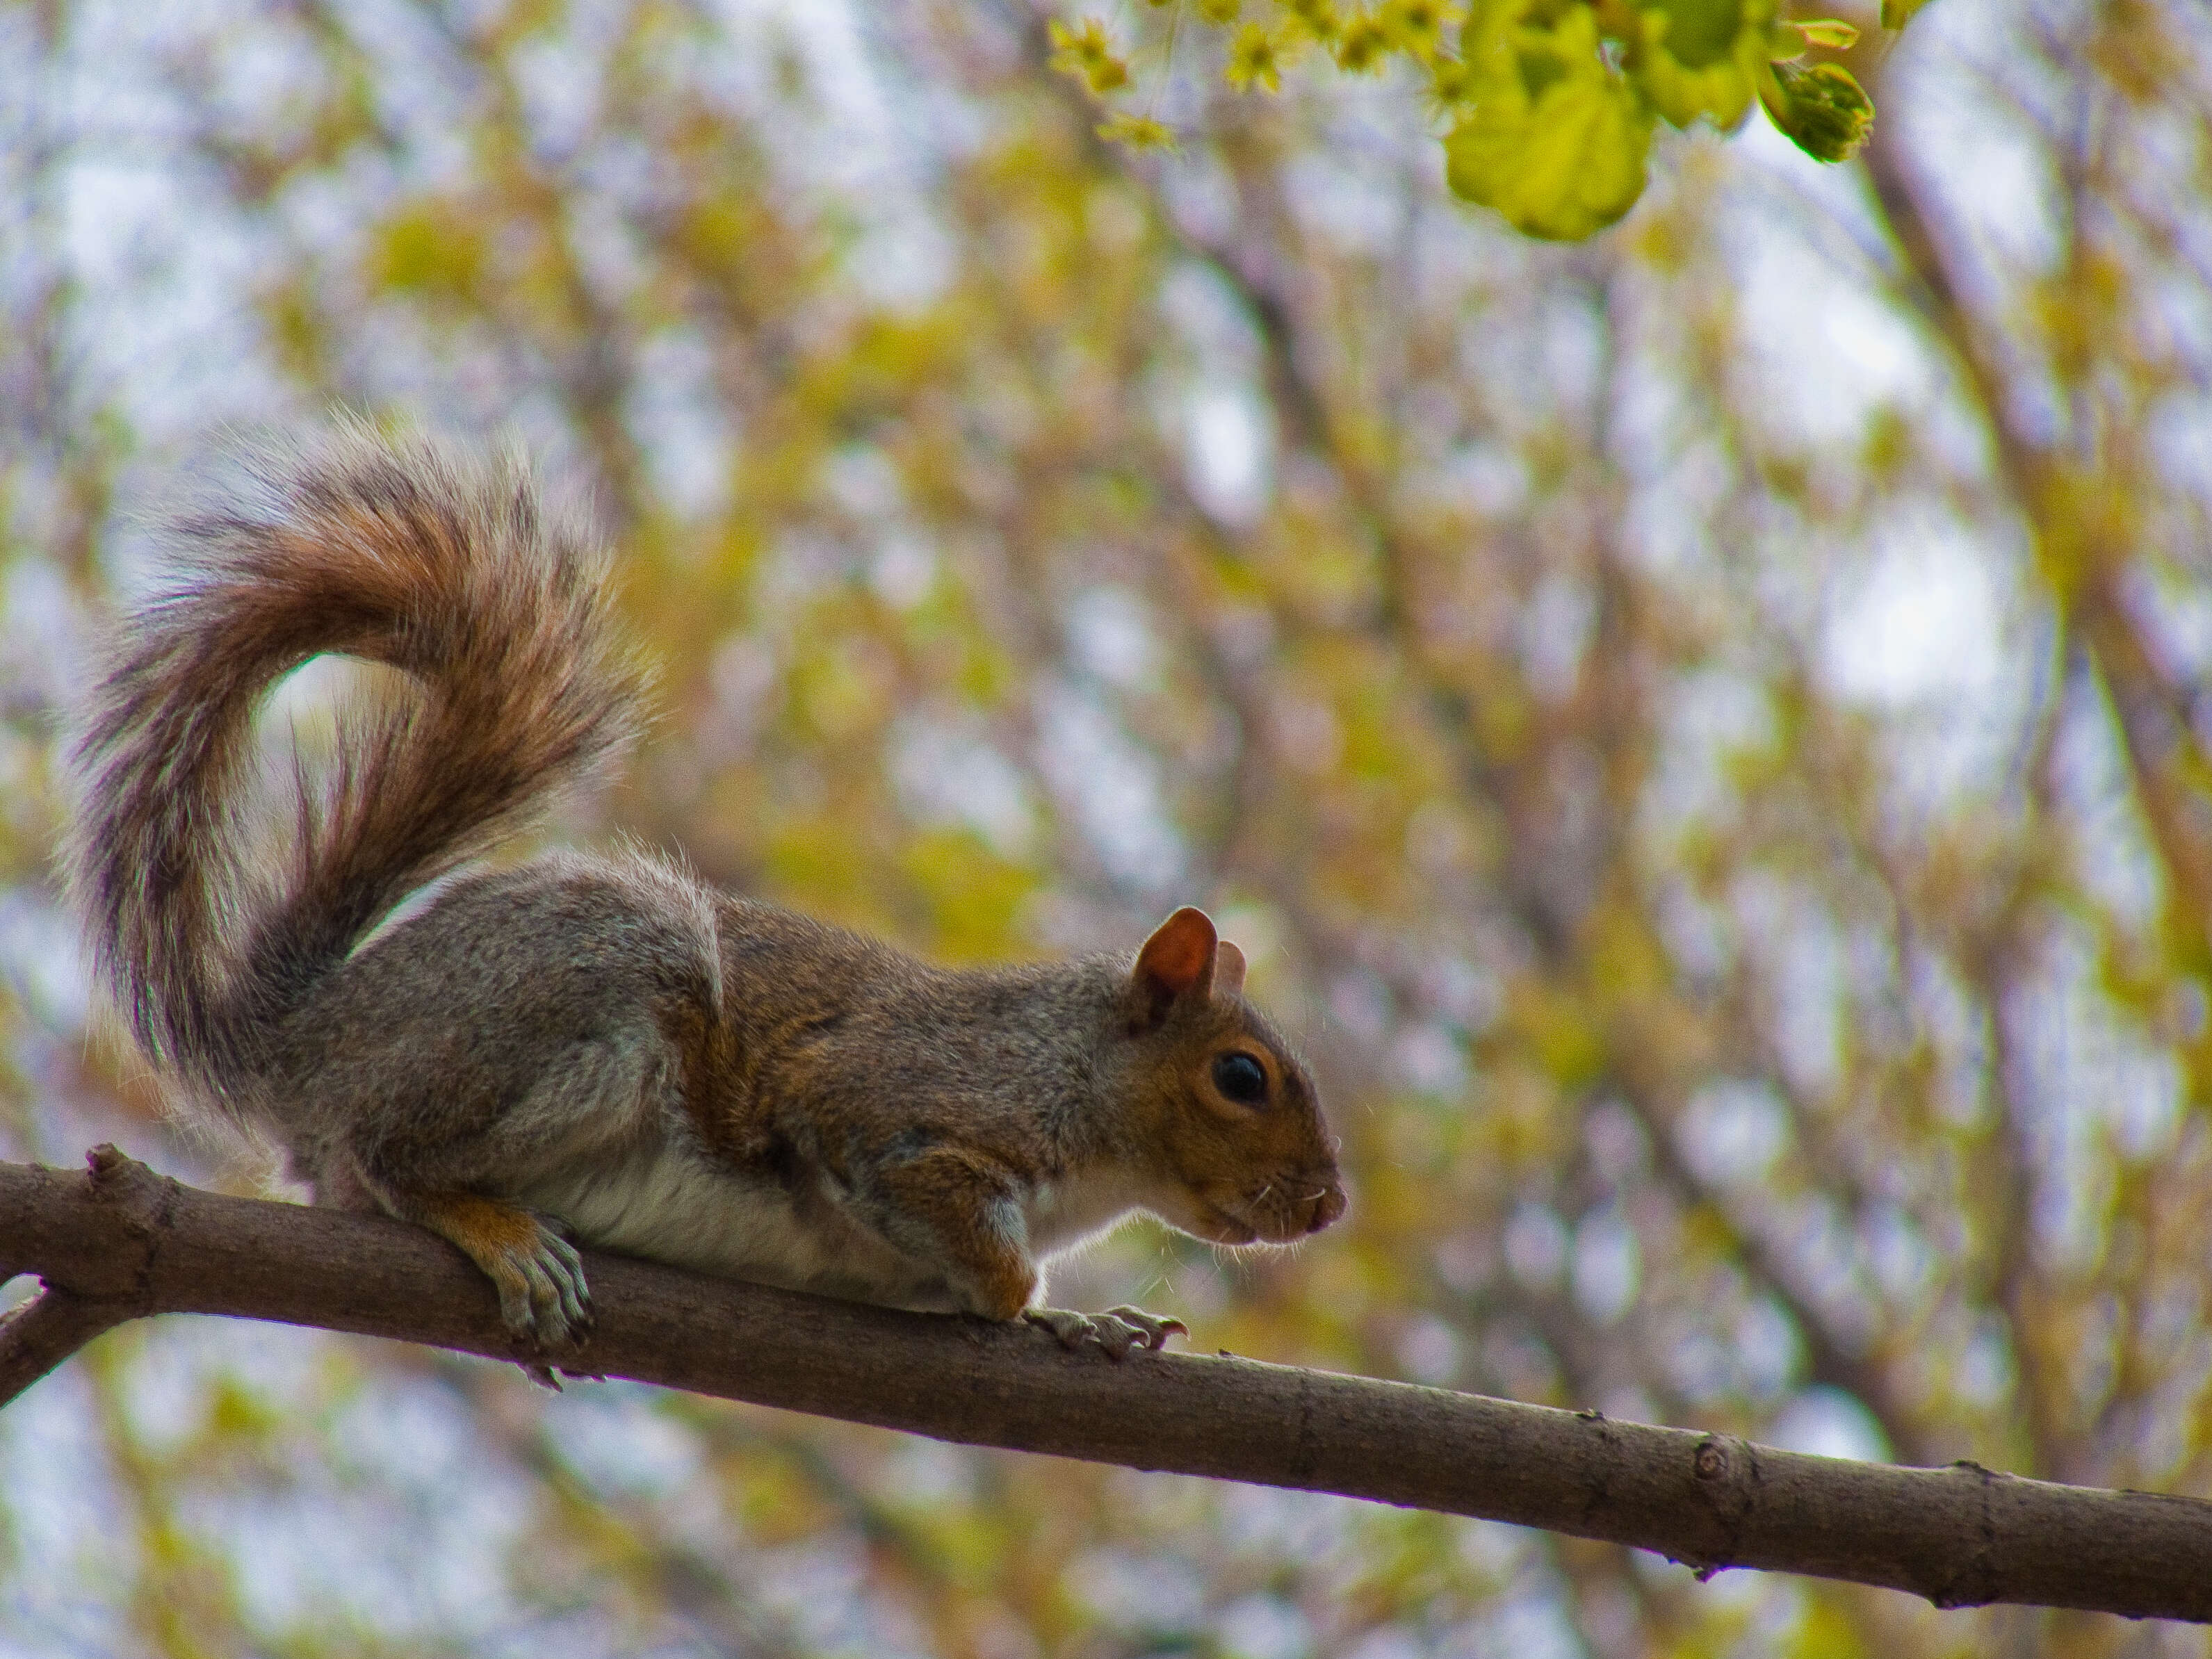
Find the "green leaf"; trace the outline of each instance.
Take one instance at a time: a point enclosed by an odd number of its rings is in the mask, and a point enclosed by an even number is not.
[[[1673,19],[1665,12],[1656,9],[1641,13],[1641,48],[1632,53],[1628,69],[1656,111],[1674,126],[1686,128],[1703,116],[1723,131],[1732,130],[1747,113],[1754,94],[1755,64],[1748,68],[1734,56],[1692,67],[1672,51]]]
[[[1757,20],[1762,33],[1774,9],[1771,3],[1748,7],[1743,0],[1665,0],[1654,9],[1665,21],[1668,52],[1685,68],[1695,70],[1722,63],[1730,57],[1747,21],[1747,12],[1765,13]]]
[[[1638,28],[1625,67],[1662,116],[1680,128],[1703,118],[1723,131],[1734,130],[1749,113],[1760,72],[1771,55],[1775,0],[1666,0],[1633,14]]]
[[[1901,31],[1928,0],[1882,0],[1881,22],[1883,28]]]
[[[1802,68],[1786,64],[1773,64],[1761,80],[1761,100],[1773,124],[1808,154],[1822,161],[1838,162],[1850,158],[1864,143],[1871,129],[1875,108],[1850,72],[1834,64],[1817,64]]]
[[[1600,54],[1595,15],[1587,5],[1574,5],[1547,29],[1498,21],[1480,41],[1472,106],[1446,137],[1447,179],[1455,194],[1496,210],[1525,234],[1550,240],[1581,240],[1620,218],[1642,193],[1653,114],[1635,89],[1607,67]]]

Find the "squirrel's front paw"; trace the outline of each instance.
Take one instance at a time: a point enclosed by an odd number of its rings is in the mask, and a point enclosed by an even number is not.
[[[1153,1352],[1161,1349],[1170,1333],[1188,1334],[1188,1328],[1177,1319],[1158,1317],[1130,1306],[1121,1306],[1098,1316],[1049,1308],[1025,1310],[1022,1319],[1048,1330],[1066,1347],[1073,1351],[1087,1340],[1096,1342],[1111,1358],[1119,1361],[1138,1346]]]

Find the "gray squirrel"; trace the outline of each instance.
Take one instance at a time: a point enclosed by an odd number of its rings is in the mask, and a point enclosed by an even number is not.
[[[1293,1242],[1337,1220],[1346,1200],[1311,1076],[1243,991],[1244,957],[1198,908],[1176,910],[1135,955],[953,972],[867,937],[721,891],[645,853],[546,853],[509,868],[468,867],[613,763],[640,726],[645,676],[615,626],[603,549],[587,525],[544,505],[528,467],[347,423],[312,443],[252,455],[244,498],[176,522],[167,587],[120,618],[72,751],[79,805],[63,858],[100,975],[139,1042],[193,1106],[271,1135],[319,1203],[397,1215],[450,1239],[491,1279],[507,1327],[543,1348],[574,1342],[589,1327],[590,1297],[573,1240],[713,1273],[890,1305],[1042,1323],[1066,1344],[1158,1347],[1178,1324],[1128,1309],[1092,1316],[1042,1307],[1044,1264],[1138,1210],[1225,1246]],[[272,859],[246,833],[243,796],[258,707],[276,680],[325,652],[386,664],[407,678],[404,693],[344,714],[331,781],[295,780],[296,828]],[[442,877],[445,884],[394,921],[401,902]]]

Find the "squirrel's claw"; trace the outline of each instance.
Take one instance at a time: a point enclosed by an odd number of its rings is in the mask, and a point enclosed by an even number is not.
[[[533,1246],[508,1250],[500,1266],[489,1271],[498,1291],[502,1321],[510,1329],[546,1348],[580,1340],[592,1322],[589,1293],[580,1259],[575,1249],[542,1219],[533,1217],[538,1227]]]
[[[1094,1333],[1089,1316],[1072,1310],[1045,1309],[1027,1309],[1019,1316],[1023,1321],[1047,1330],[1066,1347],[1073,1351]]]
[[[1115,1360],[1123,1359],[1133,1347],[1158,1351],[1171,1333],[1188,1334],[1187,1327],[1178,1320],[1152,1316],[1130,1306],[1121,1306],[1103,1314],[1090,1315],[1066,1310],[1033,1309],[1024,1311],[1023,1320],[1048,1330],[1066,1349],[1074,1350],[1086,1341],[1093,1341]]]
[[[1164,1347],[1169,1335],[1177,1334],[1188,1336],[1188,1327],[1179,1319],[1153,1316],[1127,1304],[1111,1309],[1104,1316],[1134,1328],[1147,1351],[1159,1351]]]
[[[556,1346],[580,1339],[592,1322],[590,1297],[581,1260],[559,1222],[506,1199],[467,1193],[436,1192],[386,1200],[395,1212],[430,1228],[461,1249],[495,1285],[502,1322],[512,1333],[539,1347]]]
[[[556,1341],[565,1336],[580,1336],[592,1323],[589,1291],[580,1255],[568,1239],[541,1221],[542,1237],[538,1265],[551,1282],[562,1328]]]

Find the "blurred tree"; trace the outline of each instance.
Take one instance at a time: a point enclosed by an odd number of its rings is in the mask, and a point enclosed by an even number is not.
[[[2212,1495],[2210,711],[2212,470],[2212,24],[2190,0],[1949,0],[1877,66],[1871,33],[1842,54],[1883,106],[1863,160],[1826,173],[1768,136],[1657,137],[1644,200],[1617,230],[1571,249],[1533,246],[1453,203],[1405,56],[1372,82],[1290,64],[1272,99],[1178,82],[1174,155],[1103,143],[1089,91],[1053,67],[1052,14],[1010,0],[711,8],[676,0],[212,0],[191,10],[15,0],[0,8],[1,419],[0,988],[7,1156],[64,1159],[107,1135],[182,1170],[240,1168],[216,1149],[166,1143],[139,1069],[84,1042],[83,989],[44,856],[59,810],[50,741],[103,587],[136,580],[145,550],[127,514],[210,445],[212,423],[309,422],[337,399],[525,436],[599,500],[626,546],[629,604],[664,660],[667,721],[604,813],[737,885],[960,958],[1132,944],[1170,902],[1208,902],[1252,954],[1255,989],[1302,1026],[1346,1138],[1353,1217],[1295,1257],[1240,1261],[1133,1229],[1060,1285],[1181,1312],[1206,1344],[1836,1449]],[[1687,1573],[1614,1550],[1335,1502],[989,1455],[612,1387],[549,1399],[495,1369],[288,1332],[167,1327],[118,1333],[0,1418],[0,1645],[42,1653],[688,1652],[1032,1654],[2204,1652],[2201,1632],[2025,1612],[1952,1614],[1833,1585]],[[286,700],[311,747],[324,676]]]

